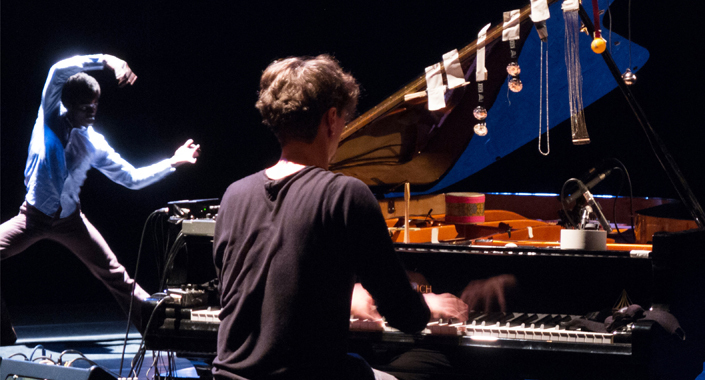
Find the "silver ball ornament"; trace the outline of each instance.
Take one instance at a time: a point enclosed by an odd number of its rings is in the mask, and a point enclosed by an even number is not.
[[[476,119],[480,121],[485,120],[487,116],[487,111],[484,107],[480,106],[478,106],[473,110],[473,114]]]
[[[632,85],[636,82],[637,78],[637,77],[628,67],[624,73],[623,75],[622,73],[622,78],[627,85]]]
[[[518,77],[514,77],[509,80],[508,85],[508,86],[511,91],[516,93],[521,91],[523,87],[523,85],[521,81]]]
[[[516,76],[520,74],[521,73],[521,69],[518,63],[516,62],[510,62],[506,68],[507,72],[510,76]]]
[[[480,122],[474,126],[474,132],[479,136],[483,136],[487,135],[488,131],[486,125],[486,123],[482,122]]]

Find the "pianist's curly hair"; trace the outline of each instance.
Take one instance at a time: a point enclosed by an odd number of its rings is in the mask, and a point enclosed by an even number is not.
[[[263,118],[263,123],[272,129],[282,145],[292,140],[311,142],[315,137],[322,117],[331,107],[335,107],[341,116],[348,120],[354,115],[360,90],[357,81],[348,73],[343,71],[336,59],[328,55],[320,55],[316,57],[292,57],[273,62],[265,70],[261,78],[259,96],[256,106]]]

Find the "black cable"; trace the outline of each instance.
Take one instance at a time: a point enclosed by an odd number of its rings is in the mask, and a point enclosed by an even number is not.
[[[577,227],[577,226],[572,219],[570,215],[567,211],[565,201],[565,195],[564,197],[566,187],[568,183],[575,182],[581,187],[585,187],[582,181],[576,178],[571,178],[564,182],[561,190],[560,197],[560,202],[562,207],[563,213],[567,219],[568,223],[573,227]]]
[[[155,375],[158,370],[161,364],[165,369],[166,372],[164,374],[166,379],[172,379],[176,377],[176,368],[175,357],[172,351],[165,351],[166,356],[162,357],[163,352],[159,351],[153,351],[153,355],[154,359],[152,365],[155,371]]]
[[[160,289],[165,289],[168,276],[170,272],[170,267],[172,266],[177,254],[182,248],[186,247],[185,235],[181,232],[179,232],[173,244],[171,249],[168,254],[166,261],[164,265],[162,276],[160,280]]]
[[[72,366],[74,362],[81,360],[87,361],[91,366],[98,366],[102,368],[100,365],[93,361],[89,359],[84,356],[82,356],[73,359],[66,364],[66,367],[70,367]]]
[[[146,334],[150,327],[154,316],[159,308],[167,299],[171,300],[172,298],[168,296],[158,301],[149,318],[144,330],[146,332],[142,337],[137,353],[133,359],[131,364],[130,373],[134,374],[135,368],[138,368],[138,374],[141,369],[141,365],[144,358],[146,352],[145,343]],[[139,361],[139,367],[136,366],[137,362],[135,360]]]
[[[168,225],[168,218],[165,223],[164,219],[169,217],[167,214],[160,214],[160,220],[154,223],[153,238],[153,246],[156,252],[154,256],[157,270],[157,278],[162,278],[162,273],[163,263],[166,259],[167,254],[170,244],[170,235]]]
[[[617,230],[619,236],[625,241],[628,241],[622,234],[617,225],[617,221],[616,204],[624,184],[625,179],[627,181],[629,193],[630,207],[629,220],[632,231],[635,235],[634,218],[633,189],[631,180],[627,169],[625,165],[619,160],[615,158],[609,159],[615,162],[617,166],[614,167],[613,170],[619,170],[621,174],[621,180],[613,205],[613,217],[615,221],[614,223]],[[636,240],[636,234],[634,237],[634,243]]]
[[[612,207],[612,212],[614,225],[618,235],[623,239],[622,233],[618,226],[617,209],[617,203],[624,183],[625,177],[624,173],[620,167],[614,167],[611,171],[618,170],[620,173],[620,185],[615,196]]]
[[[62,365],[66,367],[70,367],[77,361],[82,360],[88,362],[92,366],[96,366],[100,367],[110,373],[109,369],[89,359],[81,352],[77,350],[72,349],[68,349],[61,352],[55,364],[58,365]],[[76,354],[80,356],[71,360],[65,364],[62,363],[62,357],[66,354]]]
[[[152,236],[153,236],[153,247],[155,248],[156,252],[154,256],[155,264],[156,262],[157,274],[158,278],[161,277],[160,270],[161,264],[160,260],[160,256],[162,253],[161,248],[159,244],[159,232],[158,227],[162,224],[160,223],[154,223],[154,228]]]
[[[132,319],[133,306],[134,302],[134,295],[137,284],[137,278],[143,243],[146,229],[150,221],[153,217],[159,213],[163,212],[163,209],[159,209],[152,212],[147,218],[143,227],[139,246],[138,251],[136,264],[135,271],[132,280],[133,280],[132,289],[130,295],[130,300],[128,312],[128,318],[126,330],[120,364],[119,377],[122,377],[123,364],[127,342]]]
[[[603,52],[602,56],[610,71],[617,83],[644,132],[648,141],[650,147],[681,200],[700,229],[705,228],[705,212],[693,192],[675,161],[673,157],[668,151],[666,146],[649,122],[643,110],[636,100],[629,87],[621,77],[622,73],[617,66],[612,56],[607,52]],[[582,5],[579,12],[584,25],[587,29],[589,33],[594,33],[594,26]]]
[[[57,360],[58,364],[62,365],[62,357],[66,354],[76,354],[86,358],[84,354],[81,352],[77,350],[72,349],[68,349],[63,351],[62,351]]]
[[[7,357],[7,359],[9,359],[16,356],[21,356],[26,360],[24,361],[29,361],[28,357],[25,355],[21,353],[16,353],[14,354],[13,354]]]
[[[153,373],[152,377],[155,377],[157,374],[159,366],[159,361],[161,360],[161,356],[160,352],[156,351],[152,351],[153,359],[151,367],[147,370],[146,375],[147,378],[149,378],[150,371],[154,370],[154,375]],[[167,376],[167,378],[171,378],[169,377]],[[161,379],[161,374],[160,377]]]
[[[58,364],[49,356],[38,356],[38,357],[31,360],[33,362],[40,360],[46,360],[50,361],[54,364]]]
[[[609,30],[608,37],[608,41],[609,51],[611,55],[612,53],[612,20],[611,9],[609,5],[608,4],[607,11],[609,18],[609,24],[608,28]]]
[[[37,350],[41,348],[42,352],[42,355],[45,356],[46,354],[46,349],[41,345],[37,345],[33,350],[28,360],[32,361],[34,354]]]
[[[174,377],[176,374],[176,356],[174,353],[170,352],[169,354],[168,352],[168,359],[170,364],[171,372],[170,372]]]
[[[167,219],[166,223],[162,223],[163,228],[162,229],[162,234],[165,238],[159,247],[160,251],[160,256],[161,264],[158,268],[159,274],[158,278],[161,278],[162,274],[163,264],[166,260],[168,253],[172,243],[172,235],[170,232],[170,224]]]

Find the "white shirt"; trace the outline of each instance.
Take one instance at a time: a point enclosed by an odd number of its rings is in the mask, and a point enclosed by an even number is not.
[[[113,181],[132,189],[139,189],[159,180],[175,170],[167,159],[150,166],[137,169],[120,157],[108,143],[103,136],[90,127],[71,128],[66,118],[66,110],[60,100],[62,88],[70,76],[82,71],[100,69],[104,67],[103,55],[90,55],[88,56],[76,56],[59,62],[52,66],[43,91],[42,101],[32,135],[25,172],[26,202],[51,217],[61,208],[60,218],[65,218],[80,208],[79,194],[89,169],[94,166]],[[66,147],[61,141],[69,130]]]

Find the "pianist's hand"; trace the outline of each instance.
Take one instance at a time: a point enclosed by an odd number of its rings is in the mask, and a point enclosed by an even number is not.
[[[463,291],[461,298],[468,306],[470,310],[478,310],[483,307],[482,311],[488,312],[497,307],[504,313],[506,309],[505,291],[516,285],[516,277],[510,274],[504,274],[482,280],[475,280],[470,282]]]
[[[351,305],[351,316],[355,318],[373,320],[378,320],[381,322],[382,318],[377,309],[374,300],[368,292],[364,289],[360,283],[356,283],[354,287]]]
[[[453,318],[462,321],[466,321],[468,316],[468,305],[454,295],[447,293],[442,294],[424,293],[423,296],[431,312],[431,320],[435,320],[441,318],[448,319]]]

